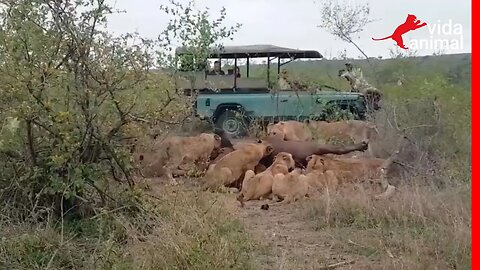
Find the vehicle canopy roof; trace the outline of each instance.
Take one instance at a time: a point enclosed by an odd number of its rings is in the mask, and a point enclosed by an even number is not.
[[[210,53],[209,58],[256,58],[267,57],[290,58],[298,59],[303,58],[324,58],[318,51],[312,50],[301,50],[271,45],[245,45],[243,46],[224,46],[220,48],[212,48]],[[178,47],[176,50],[176,54],[179,55],[191,54],[191,50],[187,47]]]

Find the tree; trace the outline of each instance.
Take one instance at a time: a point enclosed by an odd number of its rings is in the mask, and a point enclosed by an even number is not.
[[[116,39],[101,29],[112,10],[103,0],[71,0],[59,1],[37,0],[4,1],[0,17],[0,36],[2,40],[0,47],[2,61],[0,68],[2,118],[19,120],[18,128],[1,129],[9,132],[17,139],[13,141],[7,136],[2,138],[0,151],[3,155],[0,165],[3,173],[0,183],[0,189],[7,194],[16,194],[9,200],[20,205],[35,205],[48,208],[52,207],[57,214],[68,210],[74,214],[80,204],[92,205],[110,200],[108,183],[112,177],[118,181],[133,186],[128,151],[121,142],[127,128],[135,119],[131,115],[144,113],[143,107],[137,105],[142,92],[149,84],[149,71],[153,65],[152,45],[134,35],[126,35]]]
[[[320,1],[321,11],[321,22],[319,26],[331,34],[349,43],[353,44],[368,61],[370,59],[366,54],[358,45],[354,40],[360,32],[362,32],[367,24],[372,22],[373,20],[369,19],[370,11],[369,3],[363,4],[358,4],[352,5],[345,1],[328,0]]]
[[[160,64],[175,72],[180,70],[189,72],[182,74],[187,76],[191,84],[191,90],[193,88],[196,72],[208,67],[207,59],[211,51],[217,49],[221,49],[223,45],[222,41],[226,39],[233,39],[233,35],[239,30],[241,24],[230,26],[225,25],[226,9],[222,8],[217,18],[212,18],[208,8],[205,10],[199,10],[195,8],[195,1],[191,0],[185,5],[175,0],[169,0],[170,5],[162,5],[161,9],[165,14],[173,16],[165,30],[159,35],[160,47],[163,48],[160,52]],[[174,49],[183,46],[188,54],[180,56],[174,53]]]
[[[138,129],[144,124],[160,121],[186,109],[180,105],[181,96],[174,98],[175,86],[161,73],[152,73],[160,65],[158,49],[163,42],[144,39],[136,34],[126,34],[120,37],[113,37],[105,30],[106,16],[114,12],[105,0],[66,0],[62,1],[40,0],[19,0],[15,1],[2,1],[0,5],[0,83],[0,119],[6,119],[0,130],[0,199],[10,201],[9,207],[20,210],[22,216],[36,213],[39,208],[53,210],[56,214],[75,213],[83,206],[103,207],[109,202],[116,200],[111,187],[112,180],[133,187],[131,150],[125,142],[128,138],[139,134]],[[169,25],[166,32],[175,32],[187,44],[200,44],[202,48],[218,41],[215,37],[224,32],[216,32],[217,22],[209,20],[207,12],[192,13],[190,6],[173,5],[170,9],[179,19]]]

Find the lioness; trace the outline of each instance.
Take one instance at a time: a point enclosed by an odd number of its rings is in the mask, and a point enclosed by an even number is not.
[[[291,154],[282,152],[275,156],[274,163],[263,172],[256,175],[252,170],[247,171],[244,178],[241,192],[237,198],[243,208],[244,204],[244,201],[253,200],[257,200],[266,197],[271,194],[272,188],[272,184],[274,175],[279,174],[287,174],[289,170],[295,168],[295,163]]]
[[[260,142],[253,144],[253,143],[227,154],[216,163],[211,165],[204,176],[204,184],[206,189],[214,189],[230,185],[239,179],[247,170],[254,170],[255,167],[263,157],[270,155],[273,151],[271,144]]]
[[[340,183],[357,181],[361,182],[378,179],[380,183],[385,190],[382,194],[375,196],[378,198],[388,197],[393,194],[395,187],[389,184],[386,178],[387,171],[392,163],[394,158],[398,155],[398,150],[387,159],[373,158],[349,158],[335,157],[328,155],[321,156],[315,155],[308,157],[307,174],[316,171],[324,172],[328,170],[334,171]]]
[[[136,160],[139,164],[141,173],[146,177],[157,177],[165,175],[168,177],[172,184],[178,184],[174,178],[173,173],[180,175],[186,173],[179,167],[184,164],[194,163],[204,169],[212,152],[220,147],[221,141],[220,135],[203,133],[197,136],[189,137],[171,136],[162,141],[155,141],[153,146],[149,151],[141,152],[135,154]]]
[[[312,140],[312,133],[304,123],[296,121],[281,121],[275,124],[271,123],[267,125],[267,134],[273,136],[281,135],[282,140],[293,141],[308,141]]]
[[[295,121],[288,121],[280,122],[276,124],[267,126],[267,131],[270,136],[277,136],[286,141],[307,141],[311,140],[314,134],[319,137],[321,143],[325,143],[331,139],[337,139],[343,141],[351,141],[355,144],[363,142],[369,142],[378,137],[378,134],[376,125],[370,122],[355,120],[338,121],[334,122],[318,121],[312,121],[308,120],[304,123]],[[369,147],[369,154],[373,155],[371,147]]]
[[[328,122],[324,121],[306,121],[308,126],[312,131],[320,136],[325,140],[330,139],[350,140],[354,143],[367,142],[376,137],[377,133],[377,129],[376,125],[370,122],[361,121],[357,120],[347,120],[345,121]]]
[[[219,149],[217,154],[214,160],[210,161],[208,168],[211,166],[215,164],[221,159],[228,154],[234,151],[235,149],[233,148],[225,147],[220,149]],[[255,171],[254,169],[255,174],[261,173],[267,169],[265,165],[258,163],[255,167]]]

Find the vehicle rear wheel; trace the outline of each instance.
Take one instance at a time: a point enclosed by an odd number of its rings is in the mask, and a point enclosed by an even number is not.
[[[248,128],[248,123],[245,117],[239,111],[233,110],[229,110],[227,109],[219,116],[215,122],[216,127],[221,129],[225,131],[229,136],[233,138],[246,136]]]

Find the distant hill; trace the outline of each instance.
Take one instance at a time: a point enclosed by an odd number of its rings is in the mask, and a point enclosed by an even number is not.
[[[374,58],[370,59],[371,64],[381,65],[393,63],[400,61],[409,61],[417,63],[421,65],[427,66],[430,64],[442,64],[442,65],[451,63],[460,64],[471,64],[471,53],[463,53],[459,54],[455,54],[435,55],[412,57],[394,58],[382,59]],[[319,65],[343,66],[345,62],[350,61],[355,65],[364,66],[370,65],[366,59],[331,60],[321,59],[323,60],[299,61],[292,62],[289,66],[298,66],[313,67]]]
[[[360,67],[367,79],[376,80],[380,83],[394,83],[403,78],[411,78],[421,76],[433,76],[437,75],[446,77],[450,83],[469,87],[471,82],[471,53],[464,53],[460,54],[456,54],[436,55],[413,57],[382,59],[371,59],[369,64],[366,59],[330,60],[323,59],[319,60],[304,61],[298,60],[290,63],[282,67],[299,76],[309,80],[320,81],[329,84],[338,85],[338,70],[345,68],[345,64],[348,60],[355,66]],[[251,65],[251,74],[255,76],[266,76],[266,65]],[[273,64],[271,71],[272,76],[276,75],[277,65]]]

